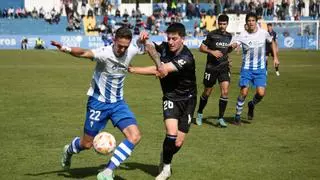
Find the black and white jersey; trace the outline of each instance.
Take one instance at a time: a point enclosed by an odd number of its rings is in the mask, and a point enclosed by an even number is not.
[[[228,52],[230,52],[231,48],[230,49],[229,45],[232,39],[232,35],[230,33],[226,32],[222,32],[218,29],[213,31],[212,31],[208,34],[206,38],[202,43],[212,50],[218,50],[222,52],[223,54],[223,56],[222,57],[218,59],[214,56],[213,55],[208,53],[207,56],[207,65],[212,65],[216,66],[224,64],[228,64]]]
[[[268,32],[274,41],[277,41],[277,33],[276,32],[272,30],[270,33],[268,30]],[[271,51],[272,43],[273,42],[270,42],[266,41],[267,48],[270,48]]]
[[[184,46],[180,53],[177,55],[169,51],[169,47],[167,42],[163,42],[163,43],[159,45],[155,44],[156,51],[160,53],[160,58],[161,62],[167,63],[171,62],[177,69],[179,71],[169,73],[165,78],[160,79],[161,87],[162,87],[163,95],[167,98],[174,101],[183,100],[196,96],[197,86],[196,87],[195,65],[195,61],[193,55],[188,48]]]

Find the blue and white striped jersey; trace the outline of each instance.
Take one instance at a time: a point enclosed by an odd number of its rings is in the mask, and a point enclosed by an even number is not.
[[[243,31],[240,35],[235,37],[233,41],[241,45],[242,45],[242,52],[243,50],[242,59],[242,69],[251,70],[265,70],[266,66],[266,58],[265,54],[266,46],[266,41],[271,42],[272,42],[272,36],[266,31],[264,29],[258,28],[257,32],[251,33],[246,32],[248,31]]]
[[[116,57],[113,52],[112,45],[99,48],[91,50],[94,55],[94,61],[97,62],[89,90],[88,89],[87,95],[91,96],[102,102],[110,103],[114,103],[123,100],[123,92],[124,80],[128,71],[128,67],[133,57],[137,54],[142,54],[144,51],[143,46],[139,47],[135,44],[131,43],[125,54],[121,57]],[[136,41],[135,39],[131,42]]]

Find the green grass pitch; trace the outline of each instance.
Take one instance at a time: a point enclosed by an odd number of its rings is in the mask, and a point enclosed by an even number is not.
[[[229,124],[228,128],[222,129],[213,126],[218,110],[219,90],[213,93],[204,112],[206,120],[202,126],[192,125],[183,147],[174,158],[172,166],[173,172],[171,179],[183,180],[187,179],[198,180],[227,179],[234,180],[281,179],[285,180],[290,179],[320,179],[320,74],[320,51],[281,51],[280,56],[280,77],[276,76],[273,68],[269,68],[268,85],[265,98],[256,108],[255,118],[251,124],[246,123],[241,126],[236,126]],[[60,157],[63,146],[82,133],[87,98],[86,93],[88,89],[95,63],[84,59],[78,59],[65,54],[54,51],[15,51],[0,50],[0,58],[0,134],[1,142],[0,155],[0,179],[58,179],[95,179],[99,170],[103,168],[109,157],[98,155],[92,150],[85,151],[73,157],[71,171],[63,171],[60,167]],[[142,139],[132,155],[115,173],[118,180],[144,180],[153,179],[157,174],[157,166],[165,132],[162,120],[161,99],[161,92],[159,82],[155,77],[134,75],[130,74],[127,78],[124,92],[126,100],[137,118],[142,134]],[[233,53],[232,79],[227,110],[225,115],[226,119],[231,120],[235,110],[236,99],[239,92],[238,84],[240,64],[240,55]],[[193,50],[196,60],[198,90],[200,95],[202,91],[202,78],[206,60],[205,55]],[[152,61],[144,54],[135,58],[132,65],[140,66],[152,65]],[[113,133],[119,143],[122,139],[122,134],[109,123],[105,130]],[[250,94],[246,102],[251,99],[254,93],[254,89],[250,89]],[[242,118],[246,118],[247,106],[245,106]]]

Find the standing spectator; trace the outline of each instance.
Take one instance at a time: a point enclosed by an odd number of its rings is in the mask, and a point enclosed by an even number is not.
[[[126,9],[125,9],[123,14],[123,18],[127,19],[129,16],[128,10]]]
[[[317,0],[316,4],[317,8],[317,12],[316,12],[318,20],[319,18],[320,20],[320,0]]]
[[[264,0],[263,5],[262,3],[263,11],[262,16],[266,17],[267,15],[268,17],[267,11],[268,7],[268,3],[267,0]]]
[[[117,18],[121,18],[120,10],[118,9],[116,9],[115,16]]]
[[[240,9],[241,13],[247,13],[248,9],[248,6],[246,1],[245,0],[241,0],[240,5]]]
[[[135,9],[132,9],[131,16],[133,18],[137,17],[136,16],[136,12]]]
[[[305,4],[304,0],[298,0],[298,2],[297,7],[299,16],[304,16],[304,12]]]
[[[44,18],[45,15],[45,11],[43,7],[42,6],[39,10],[39,18],[42,18],[40,19]]]
[[[309,9],[309,15],[313,18],[311,19],[316,20],[317,12],[317,5],[315,1],[314,0],[310,0]]]
[[[11,6],[8,10],[8,18],[14,18],[14,8],[12,7]]]
[[[27,50],[28,48],[28,39],[25,37],[23,37],[21,41],[21,49],[23,50]]]
[[[100,0],[94,0],[94,12],[95,16],[99,15],[100,5]]]
[[[31,13],[33,19],[34,17],[34,19],[38,18],[38,12],[36,8],[37,7],[34,7]]]

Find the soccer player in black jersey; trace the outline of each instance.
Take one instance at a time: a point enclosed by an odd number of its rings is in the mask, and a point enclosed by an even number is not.
[[[270,23],[267,24],[267,29],[268,33],[272,36],[274,41],[275,41],[277,50],[278,53],[277,33],[273,30],[272,24]],[[268,65],[268,57],[270,54],[273,58],[274,54],[273,56],[272,46],[272,43],[268,42],[266,42],[266,65]],[[279,65],[278,65],[276,66],[275,67],[276,75],[279,76],[280,76],[279,67]]]
[[[163,114],[166,131],[166,136],[163,143],[163,149],[161,155],[161,159],[159,167],[159,174],[156,178],[156,180],[163,180],[168,179],[171,175],[171,162],[174,156],[179,150],[183,144],[185,137],[189,130],[196,104],[196,93],[197,89],[195,71],[195,61],[193,55],[187,47],[183,44],[186,33],[184,25],[180,23],[174,23],[169,26],[166,31],[167,35],[167,41],[159,45],[153,44],[146,45],[146,50],[152,58],[161,60],[163,69],[160,75],[155,66],[145,67],[131,67],[128,71],[138,74],[155,74],[161,76],[160,81],[163,93]]]
[[[229,19],[227,15],[222,14],[218,18],[218,29],[210,32],[202,43],[200,47],[200,52],[207,53],[207,62],[203,80],[204,90],[200,98],[196,122],[197,125],[202,125],[203,111],[207,103],[209,97],[213,90],[213,86],[215,85],[217,80],[219,81],[221,93],[219,103],[219,115],[217,121],[217,125],[220,127],[228,127],[223,117],[228,101],[228,91],[230,80],[230,74],[228,58],[228,54],[232,49],[229,45],[232,39],[232,35],[226,31],[228,25]]]

